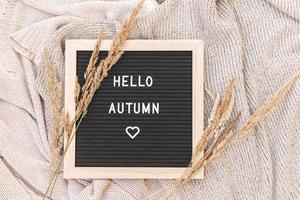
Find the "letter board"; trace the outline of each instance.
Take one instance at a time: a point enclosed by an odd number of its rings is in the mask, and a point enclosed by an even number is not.
[[[124,48],[124,53],[120,60],[114,65],[96,93],[89,108],[86,116],[83,120],[66,154],[64,162],[64,177],[69,178],[179,178],[190,162],[193,149],[200,137],[203,129],[203,42],[198,40],[128,40]],[[74,116],[75,111],[74,92],[76,74],[82,86],[84,80],[83,76],[96,40],[67,40],[66,45],[65,99],[65,107],[70,116]],[[106,39],[102,44],[100,58],[106,58],[111,42]],[[195,178],[201,178],[203,174],[199,173]]]

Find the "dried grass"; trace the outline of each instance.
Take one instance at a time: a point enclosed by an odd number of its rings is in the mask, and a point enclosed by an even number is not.
[[[248,118],[235,138],[233,133],[237,126],[240,118],[241,113],[238,114],[232,122],[227,123],[231,116],[234,102],[234,94],[235,80],[231,81],[226,90],[223,100],[220,103],[219,95],[209,94],[215,101],[209,120],[208,127],[204,131],[202,138],[198,143],[191,162],[189,166],[182,176],[176,182],[175,187],[179,187],[191,179],[204,167],[219,157],[226,148],[235,143],[243,140],[249,137],[252,129],[268,115],[284,98],[299,76],[299,74],[293,76],[290,80],[277,90],[273,97],[268,100],[265,104],[258,108],[256,112]],[[227,129],[223,129],[226,125]]]
[[[210,98],[211,100],[215,101],[216,96],[217,95],[213,94],[213,92],[212,92],[207,88],[205,88],[206,95],[207,94]]]
[[[99,200],[104,200],[105,199],[105,195],[107,191],[110,187],[112,185],[112,181],[113,180],[109,179],[107,180],[106,181],[106,182],[103,187],[100,191],[99,196]]]
[[[144,200],[146,197],[147,192],[150,186],[150,184],[148,180],[147,179],[143,179],[142,181],[143,183],[143,187],[141,197],[142,200]]]
[[[59,172],[63,158],[70,144],[74,137],[76,131],[72,132],[76,123],[75,131],[77,129],[85,115],[87,114],[87,110],[97,89],[100,87],[102,82],[107,75],[114,64],[119,60],[123,53],[122,49],[129,35],[130,31],[136,23],[137,17],[143,6],[144,0],[142,0],[133,11],[130,17],[123,27],[121,32],[114,37],[110,50],[107,57],[100,61],[100,49],[103,38],[103,29],[100,34],[100,35],[97,39],[95,47],[84,75],[85,82],[81,88],[77,77],[76,81],[75,94],[74,96],[76,104],[75,119],[70,119],[69,114],[63,115],[63,103],[58,100],[58,96],[62,97],[62,88],[56,76],[54,68],[50,60],[47,60],[49,68],[48,77],[49,85],[48,83],[49,90],[55,94],[50,94],[52,103],[51,107],[55,114],[53,120],[53,126],[55,130],[51,131],[53,138],[52,150],[54,154],[52,164],[56,168],[51,177],[50,182],[47,188],[44,199],[47,199],[51,197]],[[68,140],[62,155],[58,156],[58,151],[61,152],[63,148],[63,130],[65,130]],[[57,88],[59,85],[61,88]]]
[[[63,143],[63,123],[64,109],[62,101],[63,101],[63,89],[62,84],[59,80],[55,71],[55,69],[47,54],[45,54],[45,59],[47,63],[47,85],[49,93],[51,108],[51,123],[52,121],[50,133],[51,137],[50,145],[51,155],[52,159],[50,167],[50,175],[52,175],[55,171],[60,159],[61,159]]]
[[[191,162],[189,166],[181,177],[177,181],[176,185],[179,186],[190,180],[193,176],[201,170],[207,162],[212,155],[215,147],[219,141],[221,135],[226,138],[224,134],[222,135],[223,130],[231,115],[234,103],[234,88],[236,84],[236,80],[234,78],[230,83],[226,90],[224,98],[220,101],[220,95],[213,95],[215,98],[214,106],[213,106],[211,114],[208,121],[208,126],[204,131],[202,137],[198,143],[194,152],[193,151],[193,156]],[[239,118],[238,114],[238,119],[234,120],[229,126],[230,128],[232,124],[236,124]],[[225,132],[225,134],[229,135],[229,131]],[[203,153],[204,149],[205,151],[204,155]]]
[[[116,35],[113,40],[108,56],[97,65],[99,58],[100,47],[103,36],[103,31],[97,39],[97,43],[95,47],[85,74],[85,78],[86,80],[81,90],[81,95],[78,101],[76,108],[76,121],[85,115],[95,92],[100,87],[103,80],[108,74],[112,66],[119,60],[123,53],[122,49],[129,35],[130,31],[136,23],[137,17],[143,6],[144,0],[142,0],[133,11],[129,19],[123,27],[121,32]]]
[[[214,94],[207,89],[205,90],[210,98],[215,101],[208,122],[208,126],[204,131],[202,137],[198,143],[196,149],[193,154],[191,163],[180,178],[173,183],[169,190],[170,192],[167,199],[172,199],[180,187],[189,181],[206,166],[221,156],[225,149],[234,144],[247,138],[252,134],[251,130],[260,122],[283,100],[287,93],[298,78],[299,76],[299,72],[289,80],[281,87],[277,91],[272,98],[259,108],[258,108],[256,112],[248,118],[238,133],[236,137],[233,134],[237,127],[241,114],[240,112],[230,123],[228,121],[232,114],[232,110],[234,102],[234,94],[235,80],[232,80],[227,88],[222,101],[220,100],[220,96]],[[164,190],[165,188],[160,189]]]
[[[222,101],[220,100],[220,96],[218,95],[216,96],[214,105],[210,116],[209,119],[208,127],[205,129],[201,139],[197,144],[195,152],[192,154],[195,156],[203,151],[207,146],[212,138],[217,138],[223,130],[226,123],[229,119],[230,118],[234,103],[234,89],[236,82],[234,78],[230,83],[226,90],[226,92],[224,97]]]
[[[287,93],[298,78],[300,74],[295,74],[289,81],[279,88],[273,96],[260,107],[256,110],[254,114],[250,116],[250,117],[245,123],[241,129],[237,137],[233,142],[238,142],[247,138],[255,126],[266,117],[268,113],[272,110],[283,100]]]

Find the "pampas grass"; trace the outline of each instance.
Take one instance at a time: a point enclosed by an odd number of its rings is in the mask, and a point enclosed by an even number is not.
[[[297,73],[286,83],[278,89],[274,95],[260,107],[256,110],[254,114],[250,116],[250,117],[245,123],[241,129],[237,137],[233,142],[238,142],[242,140],[246,139],[256,125],[266,117],[268,113],[278,105],[284,98],[289,90],[299,77],[299,73]]]
[[[100,87],[102,82],[107,75],[114,64],[119,60],[123,53],[122,49],[129,35],[130,31],[136,23],[138,15],[143,6],[144,0],[142,0],[133,11],[130,17],[124,25],[120,33],[117,34],[113,39],[111,47],[107,57],[99,62],[99,58],[101,43],[103,39],[103,29],[100,34],[100,35],[97,39],[95,47],[84,75],[85,81],[82,87],[79,85],[77,77],[74,95],[76,106],[75,119],[70,119],[70,118],[67,112],[66,115],[59,113],[63,113],[63,103],[58,100],[62,98],[62,88],[56,76],[53,65],[47,57],[49,71],[48,72],[48,82],[49,80],[48,89],[54,94],[50,94],[51,100],[51,105],[53,112],[53,130],[51,133],[53,140],[53,148],[51,148],[54,158],[51,163],[55,168],[51,176],[49,184],[46,191],[44,199],[50,199],[62,164],[62,161],[69,146],[74,137],[76,131],[85,115],[87,114],[88,108],[95,93]],[[63,148],[63,130],[65,131],[67,138],[67,142],[62,155],[57,152],[61,152]],[[75,127],[75,132],[73,131]]]
[[[100,46],[102,39],[102,34],[99,35],[101,36],[97,39],[97,43],[92,54],[91,58],[84,76],[85,76],[85,82],[81,90],[81,95],[79,98],[78,103],[76,107],[76,121],[85,115],[86,115],[88,107],[95,93],[100,86],[103,80],[108,74],[113,65],[119,60],[123,53],[121,49],[124,45],[129,35],[130,30],[132,29],[136,22],[138,14],[142,8],[144,0],[142,0],[133,11],[128,21],[123,27],[121,32],[117,34],[114,38],[109,52],[107,57],[103,60],[101,60],[99,65],[97,65],[97,61],[99,60]]]
[[[204,131],[204,133],[201,139],[198,143],[195,151],[192,158],[199,158],[197,159],[192,159],[190,166],[183,175],[178,181],[178,185],[183,184],[189,180],[202,168],[220,156],[224,149],[231,145],[235,143],[243,140],[249,137],[254,127],[266,117],[268,113],[274,109],[284,98],[291,87],[297,79],[299,75],[297,74],[281,87],[278,90],[273,97],[260,107],[248,118],[235,138],[233,136],[233,132],[236,128],[240,117],[240,112],[235,118],[232,122],[228,123],[229,118],[231,117],[234,100],[234,94],[235,80],[232,80],[226,90],[225,95],[222,101],[220,102],[218,95],[216,96],[211,93],[209,95],[215,97],[215,102],[211,114],[208,126]],[[202,153],[205,149],[205,152],[203,156],[197,156]],[[225,124],[228,124],[225,130],[224,129]]]
[[[47,85],[49,93],[51,108],[51,117],[52,115],[51,122],[52,122],[51,127],[50,133],[51,137],[50,144],[51,155],[52,159],[50,167],[50,175],[52,176],[55,171],[56,166],[58,165],[59,161],[61,158],[63,142],[63,119],[64,113],[63,102],[63,89],[62,84],[59,80],[53,65],[50,60],[47,54],[45,54],[45,59],[47,63]]]
[[[219,95],[216,95],[214,105],[210,116],[208,122],[208,126],[204,131],[200,140],[197,144],[190,164],[182,176],[176,183],[177,187],[187,182],[207,164],[215,149],[219,145],[218,142],[221,143],[226,139],[227,140],[232,131],[225,131],[225,134],[222,133],[227,123],[231,116],[234,103],[234,88],[237,80],[233,79],[227,88],[223,99],[221,100]],[[239,118],[239,114],[236,120],[230,123],[229,127],[236,125]],[[204,150],[206,150],[204,154],[203,153]]]
[[[296,74],[282,86],[277,91],[274,95],[253,113],[246,121],[238,132],[235,138],[233,134],[238,124],[240,117],[240,112],[230,123],[228,121],[232,113],[232,108],[234,101],[234,94],[235,80],[232,80],[226,90],[223,100],[220,103],[219,95],[215,95],[209,91],[209,94],[215,101],[208,124],[201,139],[198,143],[191,162],[189,166],[182,176],[175,182],[175,190],[190,180],[202,169],[216,159],[221,156],[224,150],[235,143],[244,140],[250,136],[254,127],[260,122],[281,102],[282,102],[287,93],[300,75]],[[227,128],[224,129],[225,124],[227,124]],[[171,193],[170,199],[173,194]]]

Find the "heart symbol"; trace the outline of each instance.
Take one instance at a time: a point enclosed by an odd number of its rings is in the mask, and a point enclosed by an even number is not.
[[[139,134],[140,130],[140,128],[136,126],[128,126],[128,128],[127,126],[125,130],[127,134],[131,139],[133,139]]]

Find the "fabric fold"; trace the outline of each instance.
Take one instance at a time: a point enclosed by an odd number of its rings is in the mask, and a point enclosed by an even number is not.
[[[0,60],[0,153],[14,169],[41,191],[45,191],[49,180],[48,168],[51,157],[49,147],[50,136],[47,131],[51,127],[49,93],[46,86],[46,65],[43,55],[48,54],[62,80],[64,76],[64,40],[69,39],[95,39],[103,26],[105,30],[105,37],[109,39],[119,32],[125,19],[129,16],[137,1],[90,1],[74,0],[70,1],[16,0],[2,0],[5,7],[1,9],[0,26],[0,52],[3,56]],[[294,0],[288,3],[275,0],[242,0],[238,1],[194,0],[166,0],[161,6],[149,0],[145,9],[138,20],[137,26],[129,37],[133,39],[203,39],[205,43],[205,86],[215,93],[223,94],[226,86],[230,79],[237,78],[236,97],[234,113],[242,112],[241,124],[260,106],[293,74],[300,71],[300,42],[299,3]],[[177,199],[296,199],[300,196],[299,171],[300,161],[299,152],[299,108],[300,84],[298,80],[282,104],[263,122],[254,130],[254,134],[246,140],[227,149],[221,157],[206,168],[204,179],[191,181],[178,191]],[[98,199],[101,191],[105,184],[105,180],[64,180],[61,173],[53,194],[53,199]],[[114,180],[104,197],[108,199],[141,199],[145,191],[143,180]],[[161,189],[168,186],[169,180],[149,180],[145,198],[162,199],[167,196],[168,191]],[[211,99],[205,98],[205,121],[208,117],[212,106]]]

